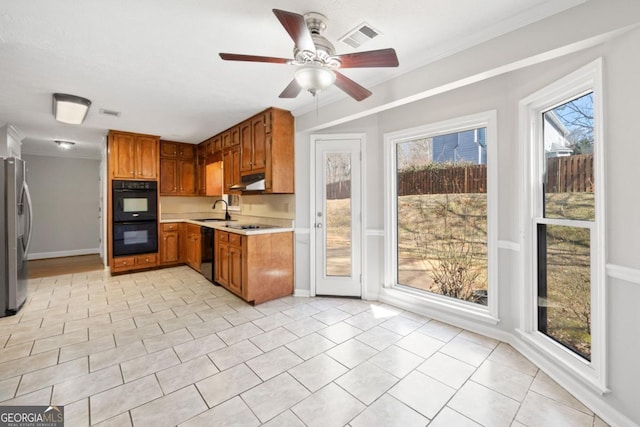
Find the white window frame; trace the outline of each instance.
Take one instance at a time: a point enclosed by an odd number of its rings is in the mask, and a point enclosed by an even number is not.
[[[417,305],[436,308],[477,321],[493,324],[499,323],[499,306],[497,263],[498,259],[498,247],[497,228],[498,224],[497,165],[497,110],[491,110],[479,113],[399,131],[384,134],[385,173],[384,188],[385,214],[384,238],[385,242],[384,285],[385,291],[391,295],[395,294],[401,298],[415,301]],[[487,273],[488,305],[486,306],[404,286],[397,283],[397,190],[396,150],[397,144],[409,141],[475,129],[486,128],[487,157]]]
[[[606,287],[605,192],[606,187],[604,170],[603,125],[602,59],[600,58],[525,98],[519,102],[521,152],[520,156],[521,176],[521,247],[522,283],[520,293],[520,325],[517,331],[520,337],[541,352],[555,364],[565,369],[600,393],[607,393],[606,352]],[[591,358],[590,362],[537,330],[537,277],[538,271],[536,227],[538,223],[575,226],[589,229],[591,234]],[[541,218],[543,191],[541,178],[544,164],[542,113],[565,103],[593,91],[594,137],[594,175],[596,184],[595,201],[595,221],[573,221],[569,224],[561,219]]]

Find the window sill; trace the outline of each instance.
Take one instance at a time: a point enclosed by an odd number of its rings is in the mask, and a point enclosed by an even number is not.
[[[476,304],[455,301],[449,298],[436,295],[426,295],[422,292],[399,286],[395,287],[381,289],[378,297],[380,301],[391,303],[405,309],[430,317],[429,311],[434,309],[440,311],[446,316],[453,316],[476,322],[481,322],[490,325],[497,325],[501,319],[491,315],[487,306],[479,306],[475,307]]]

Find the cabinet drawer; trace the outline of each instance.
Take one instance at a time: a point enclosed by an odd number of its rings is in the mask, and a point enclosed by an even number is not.
[[[240,246],[241,244],[241,235],[240,235],[233,233],[229,233],[229,243],[235,245]]]
[[[176,223],[165,223],[163,224],[162,225],[162,231],[174,231],[178,230],[178,224]]]
[[[157,262],[157,255],[155,254],[148,254],[150,255],[145,255],[135,256],[136,260],[135,261],[137,266],[146,265],[155,265]]]
[[[114,266],[116,269],[121,268],[133,267],[135,264],[135,257],[121,257],[117,258],[114,258]]]
[[[200,234],[201,226],[192,224],[187,224],[187,233],[192,234]]]
[[[229,240],[229,233],[221,231],[216,231],[217,234],[220,241],[228,242]]]

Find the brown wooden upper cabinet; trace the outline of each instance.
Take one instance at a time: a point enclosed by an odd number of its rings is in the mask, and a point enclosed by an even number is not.
[[[290,112],[272,107],[205,141],[200,144],[206,146],[208,156],[211,144],[213,148],[213,154],[222,153],[224,168],[224,178],[223,189],[225,194],[241,193],[241,190],[231,190],[231,185],[240,184],[242,176],[259,173],[265,173],[265,188],[264,193],[294,193],[294,119]]]
[[[241,174],[247,174],[264,172],[266,161],[266,152],[267,134],[266,129],[265,116],[270,115],[270,111],[253,117],[240,125],[241,159],[241,167],[240,165]]]
[[[223,151],[223,186],[225,194],[238,194],[242,192],[239,190],[232,190],[231,186],[240,182],[240,147],[238,146],[228,148]]]
[[[160,142],[160,195],[177,196],[190,196],[197,195],[197,168],[196,145],[164,140]]]
[[[108,135],[109,167],[112,179],[123,179],[154,180],[158,179],[158,165],[159,137],[155,136],[118,131],[111,130]]]

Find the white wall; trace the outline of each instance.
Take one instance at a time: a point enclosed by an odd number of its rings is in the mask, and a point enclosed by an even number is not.
[[[554,18],[555,26],[541,22],[533,26],[547,30],[539,34],[527,27],[510,43],[508,37],[502,38],[505,59],[500,67],[498,58],[494,58],[493,72],[481,73],[476,67],[486,47],[465,52],[474,78],[466,80],[459,68],[451,72],[450,82],[443,76],[421,76],[435,70],[442,71],[442,63],[427,67],[379,89],[387,96],[386,88],[403,88],[409,78],[419,84],[439,79],[430,92],[409,103],[390,100],[365,102],[358,111],[352,99],[343,101],[297,119],[296,152],[297,170],[304,170],[309,164],[309,134],[363,132],[367,133],[365,190],[367,198],[365,217],[367,240],[367,256],[364,267],[367,271],[367,289],[382,287],[383,239],[377,237],[384,213],[382,141],[384,133],[494,109],[498,111],[498,211],[500,323],[494,326],[474,323],[447,313],[423,309],[422,314],[444,320],[510,342],[538,363],[559,382],[613,425],[635,425],[640,423],[638,382],[640,378],[640,313],[637,307],[640,301],[640,200],[630,184],[636,181],[640,146],[637,142],[640,129],[635,100],[640,99],[640,59],[636,51],[640,43],[640,30],[615,32],[616,23],[609,20],[602,38],[584,28],[582,35],[589,43],[580,43],[573,33],[570,48],[554,45],[549,36],[540,42],[540,34],[552,34],[561,40],[563,24]],[[518,127],[518,103],[521,99],[601,56],[604,62],[605,164],[607,203],[607,296],[609,303],[607,316],[609,393],[599,394],[522,342],[517,334],[520,312],[519,284],[522,280],[519,263],[520,221],[522,217],[519,200],[519,157],[522,150]],[[309,279],[300,271],[312,262],[308,255],[309,195],[299,190],[309,187],[309,176],[296,175],[298,187],[296,202],[297,224],[301,227],[296,244],[296,290],[309,290]],[[620,26],[640,22],[639,3],[620,0],[609,2],[593,0],[577,10],[574,19],[593,30],[588,22],[605,21],[612,15],[620,16]],[[537,58],[518,57],[515,51],[531,51]],[[464,64],[464,52],[453,61],[445,59],[444,63]],[[337,114],[347,117],[370,117],[344,122]],[[605,17],[601,8],[608,4],[614,9]],[[546,56],[538,43],[555,52]],[[628,7],[626,15],[624,10],[615,10],[615,5]],[[564,20],[571,23],[571,13],[565,13]]]
[[[12,157],[21,158],[21,153],[22,137],[18,129],[8,123],[0,128],[0,158],[5,157]]]
[[[43,156],[23,154],[27,167],[27,180],[31,193],[34,212],[34,224],[29,259],[48,258],[96,253],[100,253],[100,220],[99,216],[100,200],[100,160]]]

